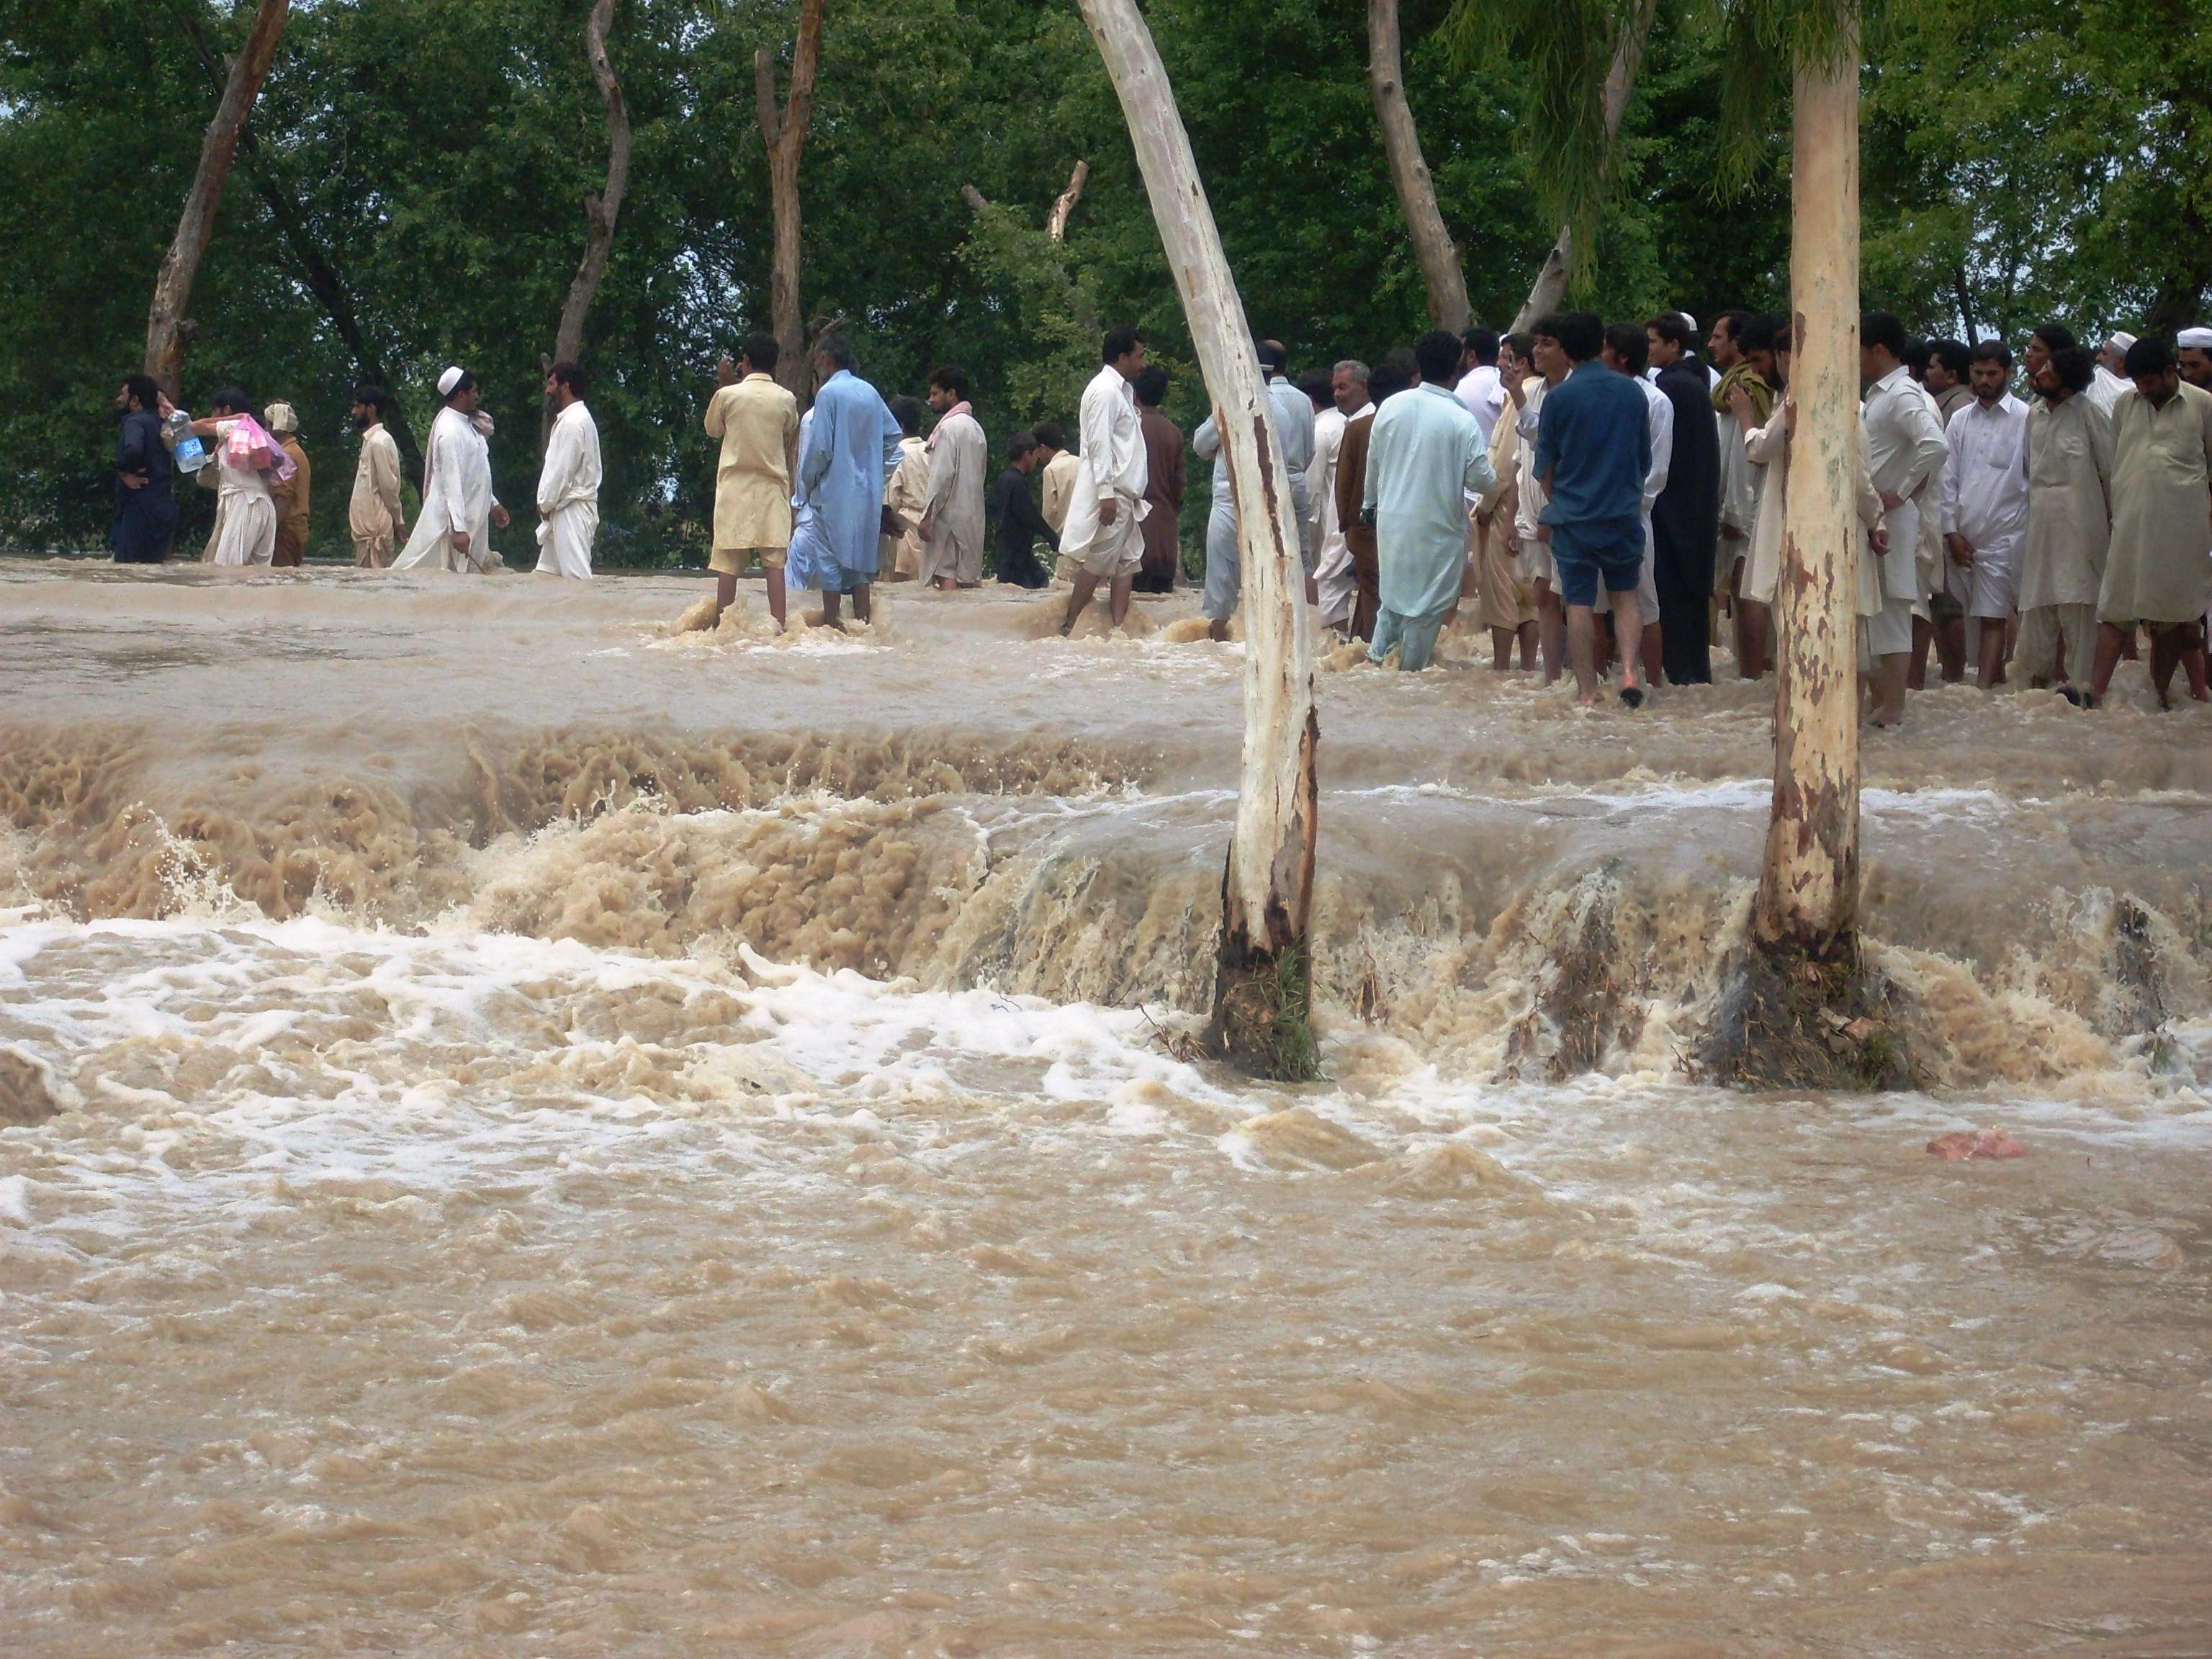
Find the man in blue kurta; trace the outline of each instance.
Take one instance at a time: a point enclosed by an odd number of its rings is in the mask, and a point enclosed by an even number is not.
[[[1653,456],[1650,406],[1640,381],[1607,369],[1599,360],[1605,328],[1593,313],[1574,313],[1539,324],[1534,331],[1541,346],[1562,351],[1573,366],[1565,380],[1545,395],[1535,447],[1534,469],[1547,495],[1540,521],[1547,528],[1561,595],[1566,605],[1569,654],[1583,706],[1597,703],[1593,608],[1600,580],[1610,598],[1615,649],[1622,665],[1621,701],[1632,708],[1641,706],[1644,693],[1638,679],[1642,620],[1638,590],[1644,557],[1644,493]]]
[[[1422,378],[1411,392],[1382,403],[1375,413],[1367,455],[1363,502],[1376,531],[1379,606],[1369,659],[1381,663],[1395,647],[1403,672],[1418,672],[1428,665],[1439,629],[1459,601],[1468,551],[1468,494],[1485,495],[1497,483],[1486,440],[1478,420],[1454,397],[1452,386],[1463,355],[1458,337],[1433,330],[1416,341],[1413,353]]]
[[[840,595],[851,593],[856,619],[869,622],[871,585],[877,572],[885,480],[901,459],[902,428],[877,390],[856,374],[857,359],[849,343],[838,335],[826,333],[815,345],[812,365],[820,381],[799,462],[801,494],[817,514],[826,556],[817,574],[823,597],[825,624],[838,628]]]

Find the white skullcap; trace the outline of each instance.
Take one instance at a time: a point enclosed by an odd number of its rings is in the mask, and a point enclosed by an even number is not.
[[[439,376],[437,385],[441,396],[450,396],[465,373],[459,366],[449,366]]]
[[[2212,350],[2212,327],[2197,326],[2181,330],[2176,338],[2177,348]]]
[[[294,407],[286,401],[271,401],[264,410],[265,428],[271,434],[296,434],[299,429],[298,417]]]
[[[2107,344],[2109,349],[2124,354],[2136,343],[2136,336],[2123,331],[2117,331],[2110,337]]]
[[[1687,311],[1684,310],[1678,313],[1683,319],[1692,331],[1695,332],[1698,329],[1698,325],[1694,316]]]

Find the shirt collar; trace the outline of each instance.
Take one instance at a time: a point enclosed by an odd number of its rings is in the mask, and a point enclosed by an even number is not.
[[[1875,383],[1873,391],[1884,392],[1893,390],[1900,380],[1910,380],[1910,371],[1906,365],[1900,364]]]

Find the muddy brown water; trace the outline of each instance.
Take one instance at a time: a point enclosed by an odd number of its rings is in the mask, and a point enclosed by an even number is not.
[[[1725,684],[1592,717],[1453,647],[1422,678],[1326,667],[1317,955],[1328,1083],[1267,1089],[1176,1060],[1161,1037],[1200,1007],[1239,737],[1239,648],[1188,640],[1187,598],[1139,606],[1139,638],[1059,641],[1036,596],[891,594],[867,636],[665,635],[696,581],[225,575],[6,561],[0,589],[0,1650],[28,1656],[299,1655],[2160,1655],[2212,1653],[2212,1008],[2211,715],[2151,711],[2136,670],[2100,716],[2030,693],[1930,692],[1867,749],[1868,919],[1883,966],[1914,993],[1929,1090],[1863,1099],[1729,1095],[1687,1073],[1763,833],[1771,688]],[[1981,1123],[2010,1129],[2027,1158],[1941,1164],[1924,1142]]]

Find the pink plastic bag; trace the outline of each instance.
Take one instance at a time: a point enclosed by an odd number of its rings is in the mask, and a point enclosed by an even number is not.
[[[281,453],[265,430],[248,415],[234,418],[223,435],[223,460],[226,465],[242,471],[265,471],[271,465],[271,453]]]

